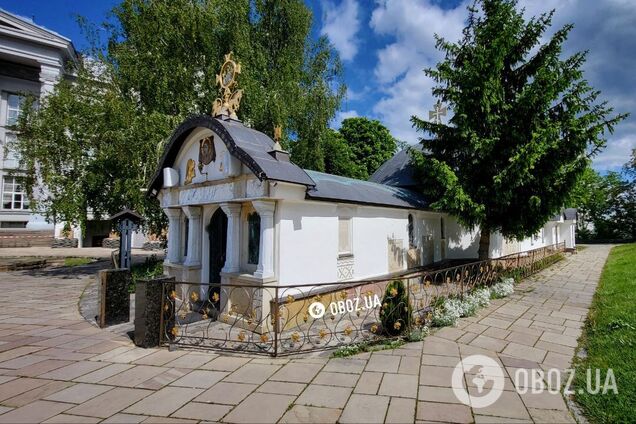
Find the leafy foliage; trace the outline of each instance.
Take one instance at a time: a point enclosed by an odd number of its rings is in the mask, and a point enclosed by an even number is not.
[[[360,179],[366,179],[366,169],[357,163],[352,151],[344,138],[340,132],[331,129],[326,132],[322,142],[324,157],[324,162],[325,166],[324,171],[331,174]]]
[[[569,201],[570,205],[579,209],[579,221],[577,227],[577,236],[582,240],[636,240],[636,182],[629,179],[630,167],[627,163],[623,174],[616,172],[611,172],[601,175],[589,167],[575,186]]]
[[[77,70],[75,82],[61,82],[51,95],[42,100],[39,110],[32,109],[23,117],[16,149],[28,171],[27,186],[31,192],[42,189],[38,207],[48,218],[84,224],[88,208],[99,218],[129,207],[142,213],[156,232],[166,223],[155,201],[148,199],[142,191],[153,174],[162,145],[179,121],[192,114],[210,112],[212,101],[219,95],[214,80],[226,53],[233,50],[243,69],[238,85],[245,90],[239,114],[246,124],[271,135],[275,125],[280,124],[285,130],[283,142],[299,165],[321,171],[325,166],[320,142],[344,94],[341,64],[337,53],[325,37],[314,40],[310,37],[312,16],[309,8],[301,0],[227,0],[213,1],[183,0],[165,1],[124,0],[112,10],[112,20],[102,25],[107,31],[107,45],[95,43]],[[88,36],[98,32],[83,20]]]
[[[459,42],[453,43],[437,37],[437,48],[445,52],[445,59],[435,67],[424,71],[437,83],[432,92],[454,112],[447,124],[439,124],[412,117],[413,124],[419,131],[432,135],[431,139],[422,139],[424,154],[413,150],[413,160],[417,167],[421,190],[433,200],[432,207],[454,214],[468,227],[479,225],[481,229],[480,257],[486,257],[490,231],[499,230],[505,237],[522,238],[537,232],[550,217],[558,213],[573,186],[587,167],[588,160],[606,145],[605,134],[627,115],[613,115],[613,110],[605,102],[597,103],[599,93],[584,80],[581,68],[587,55],[583,52],[561,59],[562,47],[572,27],[568,25],[556,31],[545,43],[541,42],[551,24],[552,11],[526,21],[515,0],[479,0],[469,11],[468,23]]]
[[[339,131],[343,137],[352,152],[354,163],[362,168],[359,172],[361,179],[367,179],[374,172],[386,161],[390,159],[395,153],[397,149],[397,142],[386,127],[376,120],[360,117],[344,119]]]
[[[344,119],[338,131],[328,130],[321,141],[322,148],[324,155],[324,171],[328,173],[358,179],[365,180],[386,161],[392,157],[397,150],[398,142],[393,138],[388,129],[378,121],[362,117]]]

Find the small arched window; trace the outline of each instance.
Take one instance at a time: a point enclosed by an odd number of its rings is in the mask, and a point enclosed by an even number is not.
[[[415,246],[414,222],[412,214],[408,214],[408,232],[409,248],[414,248]]]

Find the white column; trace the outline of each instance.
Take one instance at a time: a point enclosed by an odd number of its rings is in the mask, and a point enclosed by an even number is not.
[[[273,216],[275,208],[275,201],[270,201],[261,200],[251,202],[260,217],[260,232],[259,261],[256,271],[254,275],[260,278],[268,278],[274,276],[274,233]]]
[[[175,264],[180,262],[181,214],[181,209],[177,208],[164,208],[164,212],[167,216],[169,221],[168,228],[168,243],[167,262]]]
[[[223,203],[219,205],[228,218],[226,254],[226,260],[222,271],[230,273],[239,272],[240,268],[240,218],[241,204],[235,203]]]
[[[201,263],[201,252],[202,248],[201,237],[201,207],[195,206],[187,206],[182,208],[189,221],[188,226],[188,243],[187,256],[184,262],[184,265],[193,266],[199,266]]]
[[[61,75],[61,69],[60,67],[43,64],[40,64],[40,71],[39,78],[41,85],[40,92],[40,96],[44,97],[52,92],[59,79]]]

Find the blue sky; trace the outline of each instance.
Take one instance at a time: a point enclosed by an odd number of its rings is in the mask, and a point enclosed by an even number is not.
[[[467,14],[466,7],[470,0],[306,0],[314,13],[313,35],[327,34],[343,59],[348,95],[333,125],[337,127],[340,120],[352,116],[368,116],[382,121],[397,138],[412,143],[417,142],[417,135],[410,126],[409,118],[412,114],[425,116],[434,103],[431,93],[432,82],[423,74],[422,69],[435,64],[442,57],[434,47],[434,32],[454,41],[459,37]],[[529,17],[550,9],[555,9],[554,28],[572,22],[575,27],[566,45],[566,54],[581,50],[590,50],[588,61],[584,68],[586,77],[619,112],[633,112],[636,106],[636,0],[519,0]],[[70,0],[0,0],[0,7],[14,13],[33,18],[35,22],[72,39],[78,49],[86,48],[86,42],[75,22],[74,14],[80,14],[94,22],[102,22],[117,0],[90,1]],[[608,135],[609,143],[604,152],[595,159],[594,166],[601,171],[619,168],[628,159],[631,149],[636,148],[636,114],[619,126],[613,135]]]

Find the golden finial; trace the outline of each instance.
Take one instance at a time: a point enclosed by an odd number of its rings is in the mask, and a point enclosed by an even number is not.
[[[221,68],[220,73],[216,75],[216,82],[221,88],[223,92],[222,97],[214,100],[212,116],[227,115],[233,119],[238,119],[236,113],[239,109],[243,91],[242,89],[233,91],[237,83],[236,78],[241,72],[241,65],[233,60],[233,51],[224,56],[224,62]]]
[[[282,137],[282,126],[278,125],[277,125],[275,126],[274,127],[274,142],[275,140],[274,149],[276,151],[283,151],[280,141]]]

